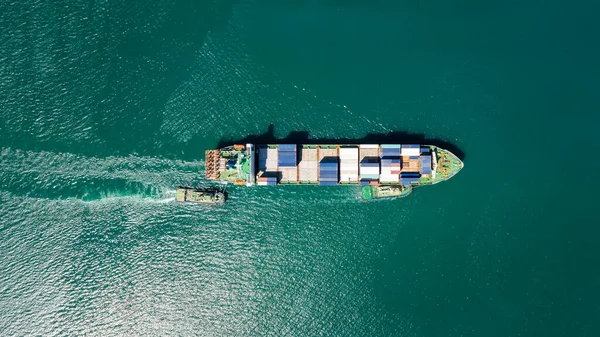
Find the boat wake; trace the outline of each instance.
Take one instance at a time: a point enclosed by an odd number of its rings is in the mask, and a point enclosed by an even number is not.
[[[175,200],[175,185],[196,185],[204,183],[204,161],[189,162],[160,158],[134,156],[97,158],[64,153],[23,151],[6,148],[0,151],[0,184],[2,190],[15,196],[45,199],[76,199],[84,202],[126,200],[136,202],[146,202],[167,203]]]

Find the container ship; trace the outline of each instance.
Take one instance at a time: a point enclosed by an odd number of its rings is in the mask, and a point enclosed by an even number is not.
[[[436,184],[451,178],[463,168],[463,162],[450,151],[431,145],[407,144],[287,144],[237,144],[220,149],[206,151],[206,178],[245,186],[306,185],[337,186],[341,185],[362,186],[362,197],[366,200],[382,198],[403,197],[410,194],[414,187]]]

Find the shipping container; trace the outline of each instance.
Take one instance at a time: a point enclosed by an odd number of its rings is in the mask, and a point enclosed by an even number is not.
[[[340,159],[358,159],[358,147],[343,147],[339,149],[339,155]]]
[[[277,183],[277,178],[275,177],[259,177],[257,183],[257,185],[262,186],[275,186]]]
[[[360,171],[360,173],[361,177],[362,177],[366,175],[377,175],[380,173],[380,169],[378,165],[376,166],[361,166]]]
[[[337,159],[323,159],[319,164],[320,169],[319,172],[319,181],[329,181],[338,182],[338,164]]]
[[[279,144],[278,147],[280,152],[296,152],[296,144]]]
[[[403,144],[401,148],[401,156],[419,156],[420,154],[420,145],[412,144]]]
[[[296,144],[281,144],[277,147],[279,148],[278,159],[278,166],[283,167],[292,167],[297,166],[297,159]]]
[[[407,185],[411,183],[415,183],[419,182],[420,179],[418,178],[401,178],[400,181],[401,185]]]
[[[431,174],[432,170],[432,165],[431,156],[421,156],[420,159],[420,170],[421,174]]]
[[[400,166],[400,159],[381,159],[381,167],[385,167]]]
[[[374,167],[379,168],[379,162],[361,162],[360,165],[361,168],[366,167]]]
[[[383,183],[397,183],[399,180],[399,175],[383,174],[380,177],[380,182]]]
[[[381,158],[391,159],[400,157],[401,151],[399,148],[382,148],[380,151]]]

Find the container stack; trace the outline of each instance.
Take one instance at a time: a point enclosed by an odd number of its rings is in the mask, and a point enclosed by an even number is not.
[[[257,185],[260,186],[273,186],[277,185],[277,178],[275,177],[259,177],[257,180]]]
[[[402,172],[401,175],[400,184],[403,185],[408,185],[412,183],[418,183],[420,179],[420,174],[417,172]]]
[[[399,176],[401,168],[400,160],[401,148],[400,144],[382,144],[380,152],[381,158],[381,173],[380,180],[381,182],[396,183],[399,181]]]
[[[420,156],[420,145],[416,144],[403,144],[401,148],[401,156],[416,157]]]
[[[360,163],[360,176],[361,180],[378,180],[379,178],[380,170],[380,166],[379,161],[375,160],[367,159]]]
[[[429,155],[422,155],[420,158],[420,173],[423,174],[431,174],[432,168],[432,163],[431,156]]]
[[[396,159],[400,158],[401,152],[401,145],[397,144],[383,144],[381,145],[380,154],[382,159]]]
[[[358,158],[359,156],[358,147],[343,147],[339,149],[340,167],[340,183],[358,183],[359,171]]]
[[[295,167],[297,164],[297,159],[296,144],[281,144],[277,146],[279,151],[278,156],[278,167]]]
[[[359,146],[360,174],[360,185],[378,184],[379,180],[380,171],[379,148],[379,144],[362,144]]]
[[[319,184],[327,186],[328,185],[338,185],[338,165],[337,158],[332,158],[330,159],[326,157],[320,162],[319,167],[320,168],[319,173]]]

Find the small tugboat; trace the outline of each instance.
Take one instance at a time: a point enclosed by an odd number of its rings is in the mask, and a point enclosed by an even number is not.
[[[379,199],[402,198],[408,196],[412,191],[412,185],[396,185],[392,186],[386,185],[388,186],[363,186],[362,191],[362,198],[366,201],[374,199]]]
[[[178,186],[176,190],[176,201],[183,203],[194,203],[205,204],[214,206],[218,206],[223,205],[226,199],[225,193],[218,190],[214,188],[195,188],[182,186]]]

